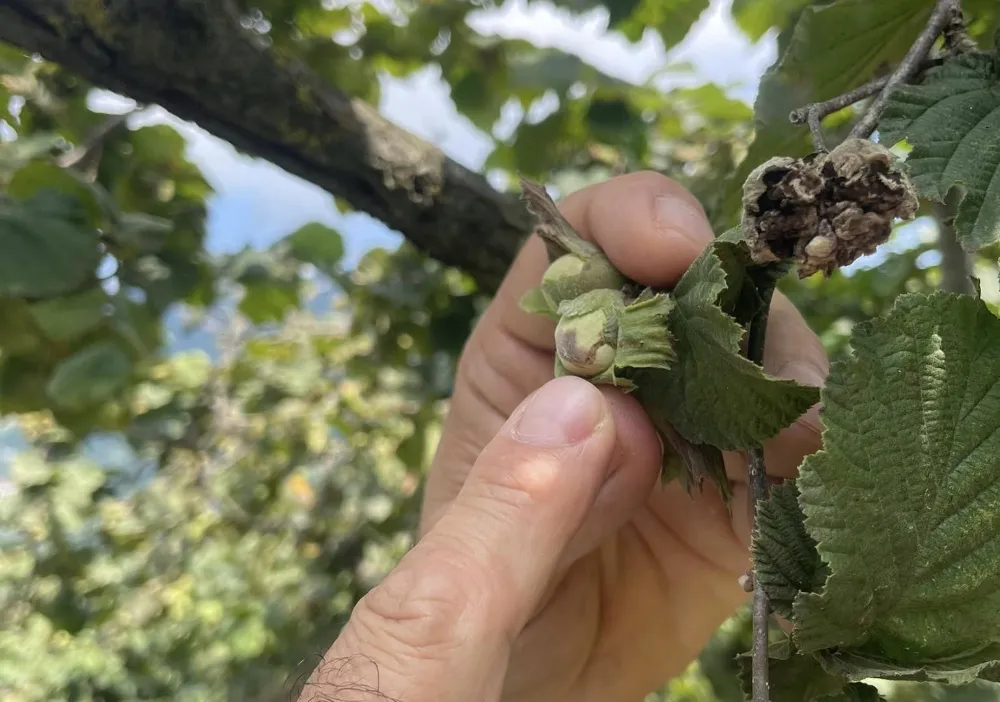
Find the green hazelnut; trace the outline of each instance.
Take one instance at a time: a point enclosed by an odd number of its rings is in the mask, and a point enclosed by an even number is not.
[[[541,287],[542,294],[552,309],[558,309],[560,303],[576,298],[584,293],[600,289],[620,289],[626,280],[603,255],[584,256],[570,252],[558,258],[549,266],[542,278]]]
[[[556,354],[563,366],[569,373],[587,378],[597,376],[611,367],[614,362],[616,353],[616,320],[611,320],[607,311],[603,309],[596,309],[581,315],[562,318],[557,325],[555,333]]]

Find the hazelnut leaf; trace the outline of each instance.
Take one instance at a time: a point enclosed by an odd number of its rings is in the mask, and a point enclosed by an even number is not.
[[[927,71],[921,85],[902,85],[894,91],[879,124],[880,139],[889,146],[904,139],[913,147],[903,166],[920,195],[942,202],[953,188],[959,187],[964,191],[954,224],[957,236],[965,250],[972,251],[997,241],[1000,237],[1000,58],[987,54],[972,53],[957,57]]]
[[[781,616],[791,619],[794,600],[800,591],[812,592],[822,587],[828,573],[819,556],[816,544],[805,529],[804,516],[798,503],[799,492],[793,480],[772,488],[768,497],[759,505],[751,548],[754,567],[754,584],[764,588],[774,611]]]
[[[831,573],[818,593],[802,592],[795,599],[793,641],[804,652],[835,648],[919,670],[954,681],[974,674],[981,663],[998,660],[1000,641],[1000,520],[996,458],[1000,450],[1000,322],[981,301],[962,294],[904,294],[886,316],[855,326],[851,355],[834,364],[823,392],[823,450],[805,459],[797,481],[806,528]]]
[[[723,450],[749,449],[760,444],[791,424],[820,399],[818,389],[771,377],[741,354],[742,327],[719,307],[720,296],[727,290],[727,275],[714,246],[709,246],[681,278],[673,294],[676,307],[669,318],[678,358],[669,371],[657,371],[655,375],[637,374],[634,380],[642,388],[647,410],[658,413],[689,441],[698,444],[708,444]]]
[[[855,698],[843,696],[850,681],[844,676],[830,673],[825,670],[816,656],[796,652],[789,647],[776,655],[776,647],[772,645],[769,649],[770,691],[770,702],[847,702]],[[747,700],[751,699],[751,684],[752,680],[751,659],[750,655],[740,655],[739,660],[739,679]]]
[[[558,321],[559,317],[558,313],[554,312],[545,297],[540,287],[537,286],[529,289],[519,300],[519,306],[522,310],[531,314],[536,314],[548,317],[554,321]]]

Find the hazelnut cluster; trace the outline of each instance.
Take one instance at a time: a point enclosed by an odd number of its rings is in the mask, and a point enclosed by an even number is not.
[[[529,210],[537,217],[536,231],[546,244],[550,261],[539,286],[528,291],[519,302],[522,309],[532,313],[544,315],[557,322],[555,333],[555,375],[571,374],[587,378],[596,383],[610,383],[628,390],[635,389],[629,375],[637,368],[667,368],[674,359],[673,340],[666,321],[675,304],[668,294],[638,286],[620,273],[597,246],[582,239],[562,216],[541,186],[522,179],[524,197]]]
[[[834,269],[850,264],[863,255],[870,254],[889,237],[895,218],[910,220],[917,212],[918,202],[913,186],[902,172],[893,168],[895,157],[885,147],[864,139],[848,139],[830,152],[814,153],[802,159],[783,157],[771,159],[753,171],[744,185],[743,230],[754,260],[762,263],[792,258],[797,262],[799,278],[805,278],[821,270],[828,277]]]

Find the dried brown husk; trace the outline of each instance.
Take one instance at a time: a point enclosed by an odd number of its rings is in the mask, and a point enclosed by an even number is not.
[[[781,157],[770,160],[753,171],[744,186],[743,230],[754,260],[761,263],[789,259],[796,260],[800,279],[821,271],[828,276],[837,268],[848,265],[864,255],[871,254],[888,239],[895,219],[908,220],[916,215],[918,201],[913,187],[904,173],[895,167],[895,156],[883,146],[864,139],[849,139],[830,152],[818,152],[801,159]]]

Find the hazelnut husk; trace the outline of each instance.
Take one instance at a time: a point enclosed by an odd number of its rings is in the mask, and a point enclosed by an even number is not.
[[[568,253],[558,258],[550,264],[543,276],[541,283],[541,293],[551,309],[556,310],[562,302],[576,298],[584,293],[602,289],[619,289],[625,284],[626,280],[603,254],[583,255],[575,253]]]
[[[753,171],[744,185],[743,231],[754,260],[761,263],[792,259],[796,261],[800,279],[821,271],[828,277],[834,270],[873,252],[888,239],[895,219],[909,220],[915,216],[919,204],[914,188],[904,173],[894,167],[896,159],[885,147],[864,139],[848,139],[830,152],[818,152],[801,159],[782,157],[771,159]]]

